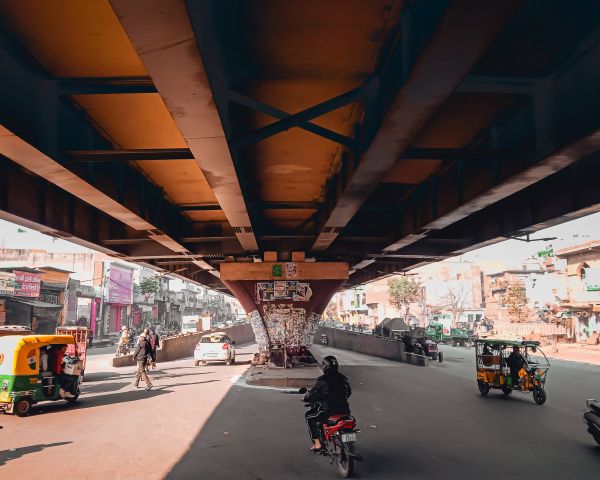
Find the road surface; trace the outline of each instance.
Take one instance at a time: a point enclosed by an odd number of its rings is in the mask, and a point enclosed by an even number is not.
[[[225,479],[229,480],[322,479],[335,478],[335,471],[324,458],[311,455],[299,397],[271,389],[244,386],[238,379],[246,365],[194,367],[190,359],[164,364],[156,375],[160,388],[150,392],[132,390],[132,369],[99,371],[89,377],[79,406],[64,407],[61,402],[43,408],[30,418],[0,417],[5,428],[0,433],[0,478],[65,478],[65,472],[78,479]],[[357,479],[497,479],[516,478],[593,480],[600,478],[600,447],[596,447],[579,417],[586,398],[600,395],[600,368],[594,366],[553,360],[547,386],[548,403],[538,407],[529,395],[515,394],[507,399],[493,392],[487,397],[479,397],[473,373],[473,350],[445,347],[446,362],[423,368],[319,346],[314,348],[316,355],[336,354],[355,390],[350,403],[362,429],[358,442],[365,461],[357,465]],[[94,361],[98,366],[108,356],[98,355]],[[252,347],[239,353],[250,354]]]

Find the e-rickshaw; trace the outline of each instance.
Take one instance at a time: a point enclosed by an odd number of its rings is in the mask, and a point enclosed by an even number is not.
[[[81,363],[78,359],[64,356],[65,366],[62,373],[57,375],[49,367],[46,371],[41,364],[41,354],[45,357],[53,348],[57,349],[62,345],[75,345],[75,340],[72,335],[27,335],[25,336],[10,336],[0,337],[0,411],[7,413],[15,413],[19,416],[25,416],[29,414],[33,404],[44,401],[66,400],[71,403],[75,402],[79,396],[79,388],[81,369]],[[65,396],[67,389],[69,394]]]
[[[488,338],[475,340],[477,379],[479,391],[482,396],[487,395],[491,389],[500,389],[506,397],[514,391],[525,393],[532,392],[534,401],[540,406],[546,402],[545,382],[550,365],[546,356],[539,348],[540,343],[536,341],[514,341]],[[514,347],[518,347],[521,355],[521,366],[518,372],[518,378],[513,378],[507,360]]]

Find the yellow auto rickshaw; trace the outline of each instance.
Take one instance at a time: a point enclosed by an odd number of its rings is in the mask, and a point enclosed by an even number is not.
[[[475,340],[476,367],[477,382],[479,391],[482,396],[486,396],[491,389],[500,389],[505,396],[509,396],[514,390],[523,393],[533,393],[533,398],[536,404],[543,405],[547,397],[545,389],[546,379],[550,364],[546,356],[539,347],[540,343],[536,341],[519,341],[487,338]],[[518,363],[518,373],[514,377],[509,366],[511,353],[513,349],[517,351],[515,359]]]
[[[25,416],[29,414],[33,404],[43,401],[67,400],[74,403],[79,397],[79,388],[81,369],[81,363],[76,357],[64,356],[64,367],[57,374],[55,362],[60,358],[65,346],[74,345],[75,341],[73,335],[25,335],[0,337],[0,411],[7,413],[15,413],[19,416]]]

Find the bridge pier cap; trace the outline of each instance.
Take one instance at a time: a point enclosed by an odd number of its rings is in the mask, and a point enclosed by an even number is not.
[[[262,351],[268,351],[271,358],[275,357],[277,352],[285,352],[289,355],[293,355],[311,346],[318,323],[325,308],[333,295],[349,277],[349,265],[343,262],[288,262],[266,261],[257,263],[227,262],[220,265],[220,279],[236,297],[248,313],[257,343]]]

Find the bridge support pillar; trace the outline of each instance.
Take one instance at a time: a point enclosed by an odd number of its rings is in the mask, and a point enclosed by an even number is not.
[[[268,355],[269,362],[278,367],[289,367],[303,358],[312,344],[319,320],[331,297],[348,277],[348,264],[339,262],[272,262],[253,263],[229,262],[221,264],[220,279],[237,298],[249,315],[255,337],[261,351]]]

